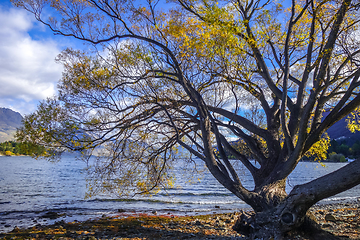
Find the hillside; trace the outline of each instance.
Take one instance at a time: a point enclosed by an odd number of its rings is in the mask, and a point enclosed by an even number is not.
[[[2,142],[15,139],[13,136],[16,131],[16,128],[20,127],[22,123],[23,116],[19,113],[7,108],[0,108],[0,142]],[[335,139],[340,142],[344,142],[348,144],[348,145],[352,145],[356,140],[360,140],[360,132],[352,133],[346,128],[346,117],[341,120],[328,129],[327,133],[328,133],[331,139]],[[327,113],[323,116],[326,117]]]
[[[360,132],[351,133],[347,128],[347,124],[346,122],[347,116],[336,123],[327,130],[328,136],[329,134],[330,139],[334,139],[340,143],[343,142],[349,145],[350,146],[358,140],[360,140]],[[325,112],[324,117],[326,117],[328,113],[326,113]]]
[[[22,123],[22,118],[21,114],[10,109],[4,108],[0,108],[0,142],[2,142],[15,139],[14,138],[14,133],[16,132],[16,128],[20,127]]]

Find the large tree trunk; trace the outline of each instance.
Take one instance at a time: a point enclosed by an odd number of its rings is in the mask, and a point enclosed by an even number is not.
[[[302,223],[298,226],[294,226],[290,229],[286,224],[283,224],[282,220],[289,221],[289,216],[287,215],[283,216],[283,219],[279,220],[279,216],[277,213],[279,210],[278,206],[272,209],[264,212],[255,213],[251,212],[252,213],[241,212],[239,217],[233,229],[238,232],[252,239],[261,239],[266,240],[270,239],[279,240],[305,239],[314,240],[334,240],[339,238],[328,232],[322,230],[320,226],[316,221],[315,217],[311,213],[307,213],[303,218]]]
[[[357,160],[344,166],[338,170],[305,184],[296,186],[289,194],[286,198],[277,205],[269,206],[268,210],[255,212],[251,214],[245,213],[241,213],[239,218],[233,229],[248,236],[252,239],[258,238],[269,239],[291,239],[294,235],[302,235],[309,239],[338,239],[330,233],[323,232],[317,224],[315,220],[308,211],[311,206],[321,200],[351,188],[359,184],[360,180],[360,159]],[[269,188],[268,191],[273,190]]]

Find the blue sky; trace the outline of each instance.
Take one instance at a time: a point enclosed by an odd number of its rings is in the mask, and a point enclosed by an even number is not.
[[[9,0],[0,0],[0,107],[5,107],[21,113],[23,115],[28,114],[34,111],[41,100],[56,94],[56,87],[57,81],[61,78],[62,66],[54,61],[56,57],[63,49],[69,47],[79,47],[81,43],[74,39],[60,36],[56,36],[45,26],[37,22],[32,14],[22,9],[14,7]]]
[[[35,111],[39,101],[57,94],[56,86],[58,81],[61,77],[62,70],[62,66],[54,61],[56,57],[62,50],[68,47],[81,47],[82,43],[69,37],[55,36],[47,27],[36,21],[32,14],[22,9],[14,7],[9,0],[0,0],[0,101],[0,107],[9,108],[24,115]]]
[[[64,39],[63,37],[55,36],[45,27],[37,22],[31,14],[22,9],[16,8],[11,5],[10,0],[0,0],[0,100],[0,107],[5,107],[21,113],[22,115],[27,114],[35,110],[38,103],[42,100],[55,94],[57,81],[61,78],[62,66],[55,62],[55,57],[65,48],[72,45],[71,39]]]

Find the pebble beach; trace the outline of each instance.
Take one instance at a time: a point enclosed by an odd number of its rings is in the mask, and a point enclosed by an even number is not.
[[[232,230],[232,228],[237,218],[238,213],[213,214],[198,216],[185,216],[159,215],[155,212],[151,214],[141,214],[121,213],[116,216],[106,217],[80,222],[69,222],[59,221],[52,225],[38,225],[25,229],[21,229],[16,227],[11,231],[7,233],[0,233],[0,239],[87,239],[91,240],[100,239],[192,239],[247,239],[245,237]],[[337,203],[321,205],[315,205],[310,209],[323,229],[343,239],[360,239],[360,198],[356,201],[345,203]]]

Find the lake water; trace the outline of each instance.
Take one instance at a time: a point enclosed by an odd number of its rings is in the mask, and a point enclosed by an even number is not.
[[[73,157],[67,156],[57,163],[52,163],[45,160],[36,160],[29,157],[0,157],[0,232],[6,232],[12,230],[15,226],[22,227],[28,227],[38,224],[50,224],[56,221],[80,221],[88,219],[119,214],[119,209],[128,213],[150,213],[156,210],[158,214],[189,215],[239,211],[238,210],[246,208],[250,207],[224,188],[208,173],[204,173],[199,181],[195,178],[193,182],[189,183],[189,177],[179,176],[175,184],[176,188],[162,192],[150,198],[126,200],[117,198],[113,196],[98,196],[91,199],[84,199],[86,191],[85,174],[83,170],[86,166],[84,162],[78,161]],[[333,171],[348,163],[327,163],[325,168],[315,162],[301,162],[289,177],[287,191],[297,184],[304,183]],[[360,185],[321,202],[328,203],[336,201],[348,201],[355,200],[360,197]],[[244,171],[242,179],[245,186],[252,187],[250,175]],[[41,217],[49,211],[57,213],[61,216],[54,220]]]

